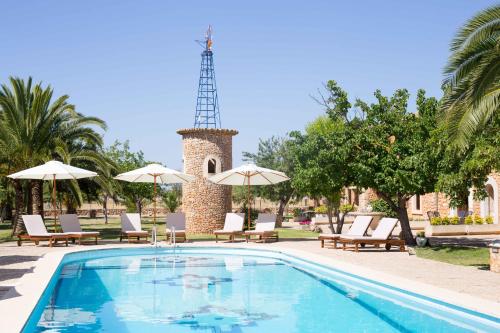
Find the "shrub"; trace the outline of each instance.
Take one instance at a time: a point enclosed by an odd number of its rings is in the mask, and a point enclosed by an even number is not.
[[[421,237],[421,238],[425,237],[425,231],[419,231],[416,236],[417,237]]]
[[[474,218],[474,222],[475,224],[479,224],[479,225],[484,223],[484,219],[478,215],[475,215]]]
[[[458,216],[453,216],[455,217],[450,217],[449,220],[449,224],[452,225],[458,225],[460,220]]]
[[[383,199],[379,199],[371,201],[370,202],[370,206],[372,207],[372,211],[386,213],[384,214],[388,217],[397,217],[397,215]]]
[[[450,223],[450,218],[448,217],[442,217],[442,225],[449,225]]]
[[[355,210],[356,206],[351,204],[344,204],[340,206],[339,209],[341,213],[346,214],[350,212]]]
[[[319,206],[314,209],[315,213],[320,214],[327,214],[327,207],[325,205],[321,205]]]
[[[300,216],[303,212],[304,211],[300,208],[294,208],[293,211],[293,216],[296,217]]]
[[[440,217],[434,217],[430,220],[430,224],[433,225],[441,225],[442,223],[442,218]]]
[[[493,217],[491,216],[487,216],[485,219],[485,223],[488,224],[493,224]]]
[[[474,220],[472,216],[468,215],[470,216],[466,216],[464,220],[464,223],[468,225],[469,225],[473,224]]]

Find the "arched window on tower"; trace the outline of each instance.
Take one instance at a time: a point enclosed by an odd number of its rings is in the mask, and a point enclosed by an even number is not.
[[[204,159],[202,167],[204,177],[208,178],[212,176],[221,172],[221,161],[219,157],[213,155],[209,155]]]
[[[210,174],[215,174],[217,169],[217,162],[214,158],[210,158],[208,161],[207,169],[207,173]]]

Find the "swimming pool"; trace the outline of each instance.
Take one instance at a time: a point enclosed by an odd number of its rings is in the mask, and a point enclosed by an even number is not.
[[[500,319],[477,313],[361,278],[278,252],[245,249],[197,248],[182,247],[173,254],[171,249],[157,248],[114,249],[66,254],[26,324],[23,332],[225,332],[468,332],[472,331],[495,332],[500,331]]]

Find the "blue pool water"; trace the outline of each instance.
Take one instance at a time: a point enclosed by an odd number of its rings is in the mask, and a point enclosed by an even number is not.
[[[247,250],[195,249],[184,248],[175,255],[166,249],[139,249],[90,251],[66,255],[22,332],[184,332],[417,332],[500,332],[500,320],[421,297],[279,253]]]

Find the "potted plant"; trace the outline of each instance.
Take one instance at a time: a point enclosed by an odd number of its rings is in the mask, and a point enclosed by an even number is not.
[[[298,208],[294,208],[293,210],[294,222],[299,222],[303,220],[304,220],[303,211],[302,209]]]
[[[428,238],[425,236],[425,232],[423,231],[419,231],[421,232],[418,232],[415,239],[418,247],[423,247],[427,246],[428,242]]]

